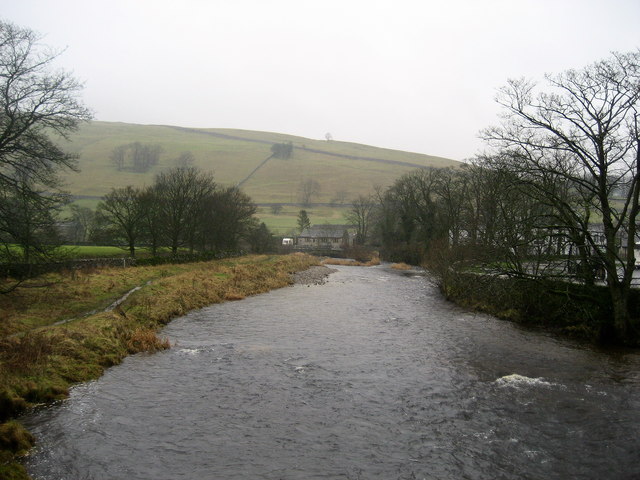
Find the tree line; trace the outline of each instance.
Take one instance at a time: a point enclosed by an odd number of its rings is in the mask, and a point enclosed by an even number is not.
[[[482,266],[481,272],[540,280],[555,278],[577,281],[592,287],[600,277],[606,286],[611,306],[611,326],[622,339],[639,329],[631,314],[630,293],[639,241],[638,216],[640,209],[640,51],[613,55],[583,68],[547,76],[543,87],[525,80],[513,80],[500,90],[497,100],[503,109],[502,124],[483,130],[482,135],[487,144],[487,151],[476,156],[459,169],[422,169],[402,176],[391,186],[359,200],[350,211],[348,218],[357,227],[360,238],[381,246],[388,259],[402,259],[416,263],[440,260],[443,272],[465,265]]]
[[[153,184],[145,189],[131,186],[116,188],[104,196],[93,215],[80,207],[75,209],[74,216],[78,223],[89,217],[87,237],[91,242],[125,245],[131,256],[135,256],[136,248],[147,247],[155,257],[162,247],[175,255],[182,249],[192,252],[235,252],[244,247],[260,252],[271,247],[271,235],[266,226],[259,224],[255,217],[256,206],[247,195],[235,187],[224,187],[216,184],[212,175],[193,167],[177,167],[157,175]]]
[[[158,164],[160,155],[163,149],[159,144],[144,144],[140,142],[133,142],[128,144],[120,145],[112,149],[109,158],[118,171],[129,170],[138,173],[144,173],[154,166]]]

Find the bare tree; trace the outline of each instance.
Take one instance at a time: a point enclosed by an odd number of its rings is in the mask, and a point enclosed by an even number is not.
[[[95,212],[90,208],[81,206],[73,203],[69,208],[71,215],[70,219],[73,225],[73,240],[76,242],[85,242],[91,235],[91,230],[94,222]]]
[[[463,216],[464,200],[466,196],[466,178],[462,173],[449,168],[433,171],[435,180],[432,188],[433,192],[431,194],[435,199],[440,211],[439,216],[440,229],[448,239],[452,246],[457,246],[461,236]]]
[[[119,145],[121,146],[114,147],[110,154],[110,159],[115,166],[118,171],[122,171],[125,166],[126,159],[127,153],[127,145]]]
[[[299,186],[299,195],[301,203],[305,206],[310,206],[312,197],[319,195],[320,191],[320,185],[318,181],[314,179],[307,179],[302,181]]]
[[[163,199],[161,197],[155,184],[142,191],[139,199],[142,211],[142,215],[141,222],[142,232],[141,236],[143,240],[151,249],[151,254],[155,257],[162,242],[164,231]]]
[[[331,202],[335,205],[342,205],[346,202],[349,195],[347,191],[345,190],[338,190],[335,195]]]
[[[352,201],[352,206],[345,215],[346,222],[356,226],[357,230],[357,235],[356,240],[358,244],[362,245],[367,242],[376,204],[372,196],[359,195],[357,198]]]
[[[394,232],[388,237],[391,242],[413,243],[420,244],[424,247],[428,247],[430,242],[441,233],[441,226],[437,219],[437,206],[435,200],[436,171],[432,169],[420,169],[404,175],[397,180],[385,193],[382,201],[390,214],[388,227]]]
[[[165,224],[164,230],[168,239],[168,243],[174,255],[178,253],[178,248],[184,245],[188,245],[193,249],[198,221],[202,212],[202,202],[215,191],[216,186],[212,175],[202,172],[194,167],[179,167],[160,174],[156,177],[156,183],[157,195],[160,200]]]
[[[27,180],[31,184],[49,185],[59,169],[75,168],[75,157],[62,151],[48,136],[54,134],[65,137],[77,128],[80,122],[91,119],[90,113],[77,98],[82,86],[67,73],[59,70],[52,72],[52,64],[59,54],[39,46],[40,37],[30,30],[0,20],[0,119],[0,183],[15,185],[17,177]]]
[[[131,257],[135,257],[135,250],[137,242],[142,230],[142,222],[143,213],[140,200],[141,196],[141,191],[130,186],[112,190],[109,194],[105,195],[97,208],[98,212],[114,226],[119,238],[123,240],[129,251]]]
[[[131,158],[133,167],[133,171],[142,173],[147,171],[152,167],[158,164],[160,154],[162,151],[162,147],[157,144],[142,144],[139,142],[134,142],[128,146],[131,153]]]
[[[30,231],[35,217],[50,222],[59,204],[56,200],[61,197],[58,173],[63,170],[75,169],[75,156],[63,151],[52,136],[67,137],[69,133],[77,129],[80,122],[91,119],[91,114],[78,98],[81,86],[69,73],[53,69],[53,64],[59,53],[46,48],[39,43],[40,37],[32,31],[0,20],[0,191],[3,197],[0,206],[0,223],[13,230],[14,234],[0,236],[0,241],[8,252],[10,243],[15,243],[13,236]],[[28,245],[37,238],[30,234],[21,235],[22,241],[27,242],[25,253],[30,258],[32,249],[36,244]],[[23,202],[25,215],[19,215],[11,205],[13,201]],[[27,222],[22,225],[15,224],[20,221]]]
[[[188,151],[179,153],[181,154],[176,158],[174,162],[176,167],[189,167],[193,166],[195,162],[195,158],[192,152]]]
[[[637,233],[640,187],[640,133],[638,111],[640,104],[640,51],[625,54],[615,53],[610,57],[579,70],[570,70],[558,75],[547,76],[548,91],[538,92],[535,84],[524,80],[509,81],[499,94],[498,102],[504,109],[504,120],[501,126],[485,130],[482,135],[498,152],[495,156],[505,168],[509,168],[521,181],[527,183],[538,199],[545,198],[547,203],[557,208],[556,225],[576,237],[581,237],[606,270],[607,284],[613,307],[613,326],[622,339],[632,330],[629,306],[629,292],[635,263],[634,250]],[[598,242],[589,224],[594,213],[602,219],[603,245]],[[615,192],[627,192],[621,199],[614,201],[611,194]],[[620,250],[620,241],[626,248]]]
[[[50,260],[60,243],[60,238],[56,224],[56,215],[68,201],[68,196],[61,193],[47,193],[36,189],[25,177],[16,179],[16,185],[6,185],[0,189],[0,240],[6,247],[5,252],[9,255],[4,260],[13,260],[15,256],[19,255],[21,261],[27,264]],[[12,248],[16,246],[20,249]]]
[[[144,144],[140,142],[133,142],[131,143],[114,147],[110,154],[110,159],[119,171],[126,169],[138,173],[143,173],[147,171],[152,167],[158,164],[160,155],[163,150],[161,146],[157,144]]]
[[[236,187],[217,188],[203,200],[202,214],[198,228],[199,243],[203,250],[219,251],[235,251],[239,248],[241,240],[250,236],[252,230],[257,227],[255,218],[253,216],[257,210],[256,205],[252,202],[251,198]]]

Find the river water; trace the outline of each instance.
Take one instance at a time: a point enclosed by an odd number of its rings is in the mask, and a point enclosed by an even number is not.
[[[443,300],[426,277],[397,272],[385,266],[373,267],[339,267],[325,285],[298,285],[239,301],[211,306],[173,321],[163,332],[176,346],[163,353],[135,355],[107,371],[101,379],[74,388],[69,399],[24,419],[40,442],[26,463],[33,478],[50,480],[309,479],[640,479],[640,355],[633,352],[603,352],[526,330],[485,315],[466,312]]]

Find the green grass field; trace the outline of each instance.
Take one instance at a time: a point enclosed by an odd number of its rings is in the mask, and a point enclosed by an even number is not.
[[[80,172],[65,173],[64,180],[68,191],[79,198],[77,203],[94,209],[100,197],[112,189],[131,185],[140,187],[152,184],[156,175],[175,166],[175,160],[182,152],[189,151],[195,156],[195,166],[212,173],[220,185],[235,185],[251,173],[256,166],[271,154],[270,148],[273,143],[290,142],[294,145],[293,157],[287,160],[271,159],[241,187],[256,203],[295,203],[299,201],[299,187],[302,181],[314,178],[320,185],[320,193],[312,199],[312,203],[329,203],[341,195],[347,202],[361,194],[371,194],[376,187],[388,187],[402,174],[412,171],[418,166],[455,167],[459,162],[439,157],[387,149],[346,142],[317,140],[275,133],[225,129],[187,129],[175,127],[103,122],[91,122],[72,135],[69,141],[63,143],[64,148],[78,155]],[[115,147],[133,142],[161,145],[162,151],[158,164],[145,173],[116,170],[109,157]],[[259,218],[276,232],[295,226],[295,218],[300,208],[294,208],[275,216],[262,208]],[[323,208],[312,219],[312,223],[343,223],[344,208],[329,209]],[[367,158],[353,159],[334,155],[348,155]],[[404,162],[412,165],[393,164],[389,162]]]
[[[265,207],[259,208],[256,216],[267,225],[268,228],[275,234],[283,236],[292,235],[298,231],[297,219],[300,209],[306,210],[312,225],[319,224],[343,224],[347,223],[344,217],[348,210],[348,207],[319,207],[317,206],[308,208],[288,206],[284,208],[278,215],[274,215],[269,208]]]

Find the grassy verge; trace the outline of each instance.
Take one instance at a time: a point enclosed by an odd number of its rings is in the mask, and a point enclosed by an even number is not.
[[[46,284],[48,288],[24,288],[0,297],[3,331],[0,337],[0,421],[5,422],[0,425],[0,478],[21,480],[29,478],[19,462],[19,457],[34,444],[31,435],[14,419],[32,406],[66,398],[70,385],[99,377],[105,368],[117,364],[128,354],[169,348],[168,340],[157,337],[156,332],[173,318],[213,303],[239,299],[291,284],[290,274],[317,264],[319,259],[301,254],[285,256],[253,256],[183,265],[168,265],[122,269],[105,269],[73,275],[57,274],[34,280]],[[112,311],[83,316],[82,312],[104,307],[135,286],[143,286]],[[60,324],[56,323],[74,316],[75,320]]]

